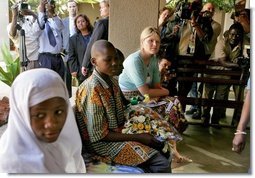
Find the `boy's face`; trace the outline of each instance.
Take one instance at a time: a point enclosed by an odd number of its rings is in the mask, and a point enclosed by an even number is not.
[[[93,58],[92,59],[95,66],[98,72],[99,72],[106,75],[110,76],[114,76],[116,73],[118,69],[118,60],[116,54],[116,50],[113,48],[105,48],[98,52],[97,52],[96,56]]]
[[[166,59],[162,59],[159,64],[159,71],[161,72],[165,72],[169,67],[170,69],[171,63],[171,62]]]
[[[236,29],[231,29],[229,32],[229,41],[230,45],[234,46],[238,45],[241,41],[241,35],[242,35],[240,31]]]
[[[118,76],[121,74],[124,67],[123,66],[124,58],[121,57],[117,55],[118,56],[117,61],[117,65],[116,69],[117,67],[115,74],[113,75]]]
[[[39,140],[43,141],[48,143],[55,142],[59,136],[66,120],[67,114],[67,106],[66,101],[62,98],[58,97],[54,97],[54,98],[49,99],[38,104],[34,106],[30,107],[30,115],[31,127],[34,133]]]

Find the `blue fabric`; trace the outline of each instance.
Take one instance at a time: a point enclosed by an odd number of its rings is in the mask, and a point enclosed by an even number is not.
[[[60,55],[56,55],[47,53],[40,53],[38,57],[38,60],[40,68],[46,68],[51,69],[58,73],[64,81],[65,68],[64,63],[61,56]]]
[[[112,168],[112,173],[131,173],[133,174],[144,173],[144,172],[141,168],[137,167],[128,166],[122,165],[114,165],[116,166],[111,166]]]
[[[152,86],[160,82],[160,75],[158,67],[158,60],[156,56],[151,57],[149,65],[147,67],[144,63],[143,60],[140,55],[140,51],[136,51],[138,52],[133,53],[126,58],[123,64],[124,69],[123,70],[119,77],[119,83],[122,90],[132,90],[130,91],[138,90],[138,88],[146,84],[150,85],[148,86],[150,87],[154,87]]]
[[[86,168],[88,174],[103,174],[107,173],[110,174],[114,173],[119,174],[125,173],[134,174],[145,173],[144,170],[138,167],[115,164],[113,165],[109,163],[105,163],[99,160],[94,159],[92,154],[86,153],[82,155],[85,162]]]
[[[45,26],[47,33],[50,45],[54,47],[56,46],[56,40],[52,30],[47,21],[45,25]]]

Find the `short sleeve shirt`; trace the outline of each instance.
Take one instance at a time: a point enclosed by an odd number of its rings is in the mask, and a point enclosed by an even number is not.
[[[127,57],[123,64],[124,69],[123,70],[119,77],[119,84],[122,90],[125,91],[134,91],[138,90],[138,88],[148,83],[149,87],[154,87],[152,86],[160,82],[160,75],[158,67],[158,60],[156,56],[152,56],[148,65],[145,65],[139,51],[137,51]]]

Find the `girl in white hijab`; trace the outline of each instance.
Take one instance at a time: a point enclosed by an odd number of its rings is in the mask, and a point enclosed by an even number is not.
[[[22,72],[15,80],[12,86],[10,96],[10,111],[7,129],[0,139],[0,172],[9,173],[85,173],[86,171],[84,162],[81,153],[82,144],[72,109],[70,105],[68,93],[64,83],[57,73],[48,69],[34,69],[28,71]]]

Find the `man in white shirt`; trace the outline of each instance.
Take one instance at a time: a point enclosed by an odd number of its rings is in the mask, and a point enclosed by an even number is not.
[[[40,28],[38,23],[37,16],[34,12],[28,9],[21,9],[19,13],[19,5],[17,2],[16,4],[12,6],[12,19],[11,23],[7,26],[8,35],[9,37],[13,42],[15,46],[18,50],[22,50],[20,44],[21,37],[20,32],[18,28],[19,26],[24,30],[25,34],[25,38],[26,54],[29,61],[26,65],[27,66],[21,66],[25,69],[28,69],[39,68],[38,57],[39,52],[38,51],[39,47],[39,43],[38,38],[42,32]],[[26,60],[28,59],[23,59]]]

